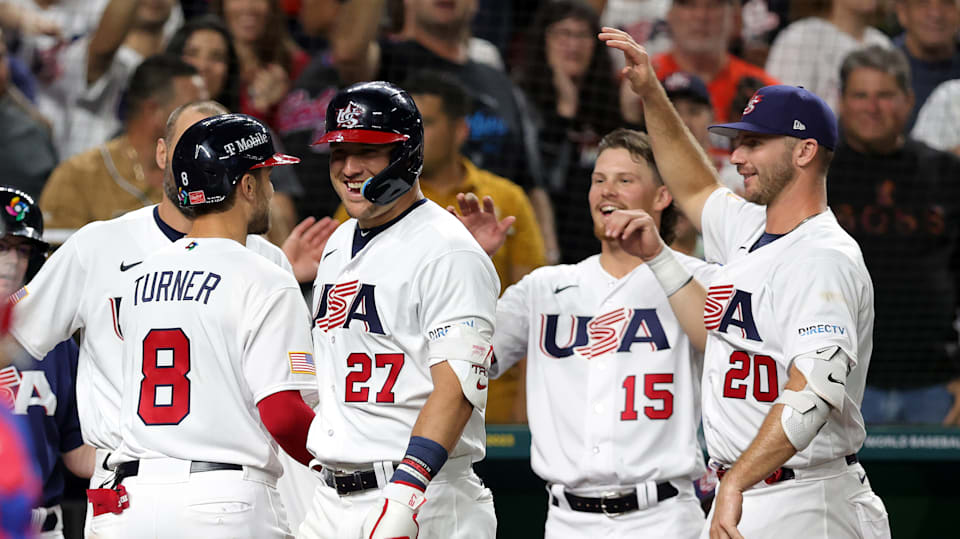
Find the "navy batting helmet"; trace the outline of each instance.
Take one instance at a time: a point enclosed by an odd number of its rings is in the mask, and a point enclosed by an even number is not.
[[[0,213],[4,230],[3,236],[13,236],[25,238],[33,244],[34,249],[29,261],[25,278],[25,282],[30,280],[40,268],[46,258],[50,248],[49,244],[42,239],[44,226],[42,213],[30,195],[13,187],[0,186]]]
[[[376,81],[356,84],[339,91],[328,104],[325,123],[326,133],[314,143],[349,142],[372,144],[384,144],[399,143],[391,153],[389,165],[376,175],[366,180],[361,190],[366,199],[378,205],[389,204],[410,189],[419,176],[423,163],[423,130],[422,117],[413,100],[404,90],[388,82]]]
[[[221,202],[231,193],[236,183],[250,170],[267,167],[296,164],[301,159],[276,152],[269,129],[254,117],[242,114],[223,114],[202,120],[189,127],[177,142],[172,159],[172,171],[179,195],[177,200],[182,208]]]

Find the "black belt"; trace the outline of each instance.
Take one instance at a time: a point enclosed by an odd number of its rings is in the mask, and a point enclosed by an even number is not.
[[[364,470],[346,474],[339,474],[331,471],[330,473],[322,475],[325,484],[331,487],[336,488],[338,495],[345,495],[360,491],[379,488],[376,474],[374,470]]]
[[[231,470],[243,471],[243,467],[237,464],[217,463],[213,462],[195,461],[190,462],[190,473],[195,473],[212,471]],[[131,461],[118,464],[115,468],[116,474],[114,481],[114,485],[119,485],[125,478],[138,475],[139,469],[139,461]]]
[[[41,531],[44,532],[54,531],[58,523],[58,519],[56,511],[49,511],[41,527]]]
[[[636,490],[632,490],[628,493],[618,497],[601,497],[597,498],[577,496],[568,492],[563,493],[571,509],[582,512],[613,514],[618,514],[638,510],[639,506]],[[679,494],[678,489],[669,482],[661,482],[656,484],[657,492],[657,501],[661,502]],[[554,506],[559,506],[559,502],[554,496],[551,501]]]
[[[763,480],[766,484],[770,485],[787,480],[791,480],[795,478],[795,473],[793,469],[784,467],[780,467],[769,476]],[[845,455],[844,459],[847,465],[851,465],[858,462],[858,458],[856,454]],[[722,480],[723,477],[727,471],[726,469],[721,469],[717,471],[718,479]]]

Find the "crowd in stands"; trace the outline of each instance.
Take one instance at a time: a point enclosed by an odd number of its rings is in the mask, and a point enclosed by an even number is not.
[[[960,225],[960,0],[203,0],[0,0],[0,113],[3,181],[37,198],[49,229],[72,229],[160,201],[165,167],[154,151],[171,111],[183,103],[211,97],[232,110],[262,118],[276,133],[286,152],[303,158],[302,166],[277,168],[270,240],[280,245],[303,217],[346,219],[328,179],[329,147],[313,144],[323,133],[327,104],[338,89],[361,80],[388,80],[407,88],[424,116],[426,157],[420,186],[426,196],[444,206],[453,206],[460,191],[493,196],[501,214],[517,216],[506,245],[493,259],[504,289],[540,265],[577,262],[599,251],[586,198],[601,137],[619,127],[644,128],[642,103],[621,80],[622,55],[611,54],[595,37],[603,24],[622,28],[647,46],[655,68],[685,124],[714,159],[722,181],[736,191],[743,181],[729,160],[727,139],[711,138],[706,126],[737,119],[760,87],[779,83],[804,86],[824,98],[841,120],[841,140],[828,181],[829,201],[840,222],[861,244],[876,290],[876,320],[873,360],[863,409],[867,422],[960,423],[960,360],[956,327]],[[491,384],[488,423],[524,421],[522,368]],[[696,230],[681,215],[673,247],[694,256],[703,255]]]

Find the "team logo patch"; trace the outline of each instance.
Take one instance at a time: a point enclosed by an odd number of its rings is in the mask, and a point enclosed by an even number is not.
[[[14,293],[9,297],[9,301],[14,305],[30,294],[26,288],[27,287],[23,287]]]
[[[751,113],[755,110],[756,105],[762,101],[763,97],[758,91],[752,96],[744,110],[743,115],[745,116]]]
[[[360,119],[363,113],[363,108],[358,104],[352,101],[345,107],[337,110],[337,124],[338,128],[353,128],[359,125]]]
[[[728,301],[734,292],[734,285],[719,285],[709,287],[704,308],[704,323],[707,330],[715,330],[719,327],[722,316]]]
[[[188,193],[189,199],[189,204],[201,204],[206,202],[205,195],[203,191],[193,191]]]
[[[316,375],[316,370],[315,363],[312,354],[307,352],[288,352],[291,373],[296,374],[305,374]]]
[[[5,406],[9,409],[13,409],[16,398],[16,394],[14,390],[21,382],[21,377],[15,366],[12,365],[0,370],[0,405]]]
[[[193,241],[194,242],[191,242],[184,248],[189,251],[192,250],[198,246],[197,242]]]
[[[9,203],[5,208],[6,212],[10,215],[14,217],[17,222],[22,221],[26,216],[29,210],[29,205],[18,196],[16,196],[11,199]]]

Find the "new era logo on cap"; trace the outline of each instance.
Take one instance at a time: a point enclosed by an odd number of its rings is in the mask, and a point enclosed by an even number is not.
[[[820,97],[801,87],[781,85],[774,85],[760,88],[749,101],[739,122],[735,122],[710,126],[710,131],[723,136],[736,137],[739,132],[746,132],[787,136],[804,139],[814,139],[821,145],[831,150],[836,147],[838,136],[837,122],[832,110]]]

